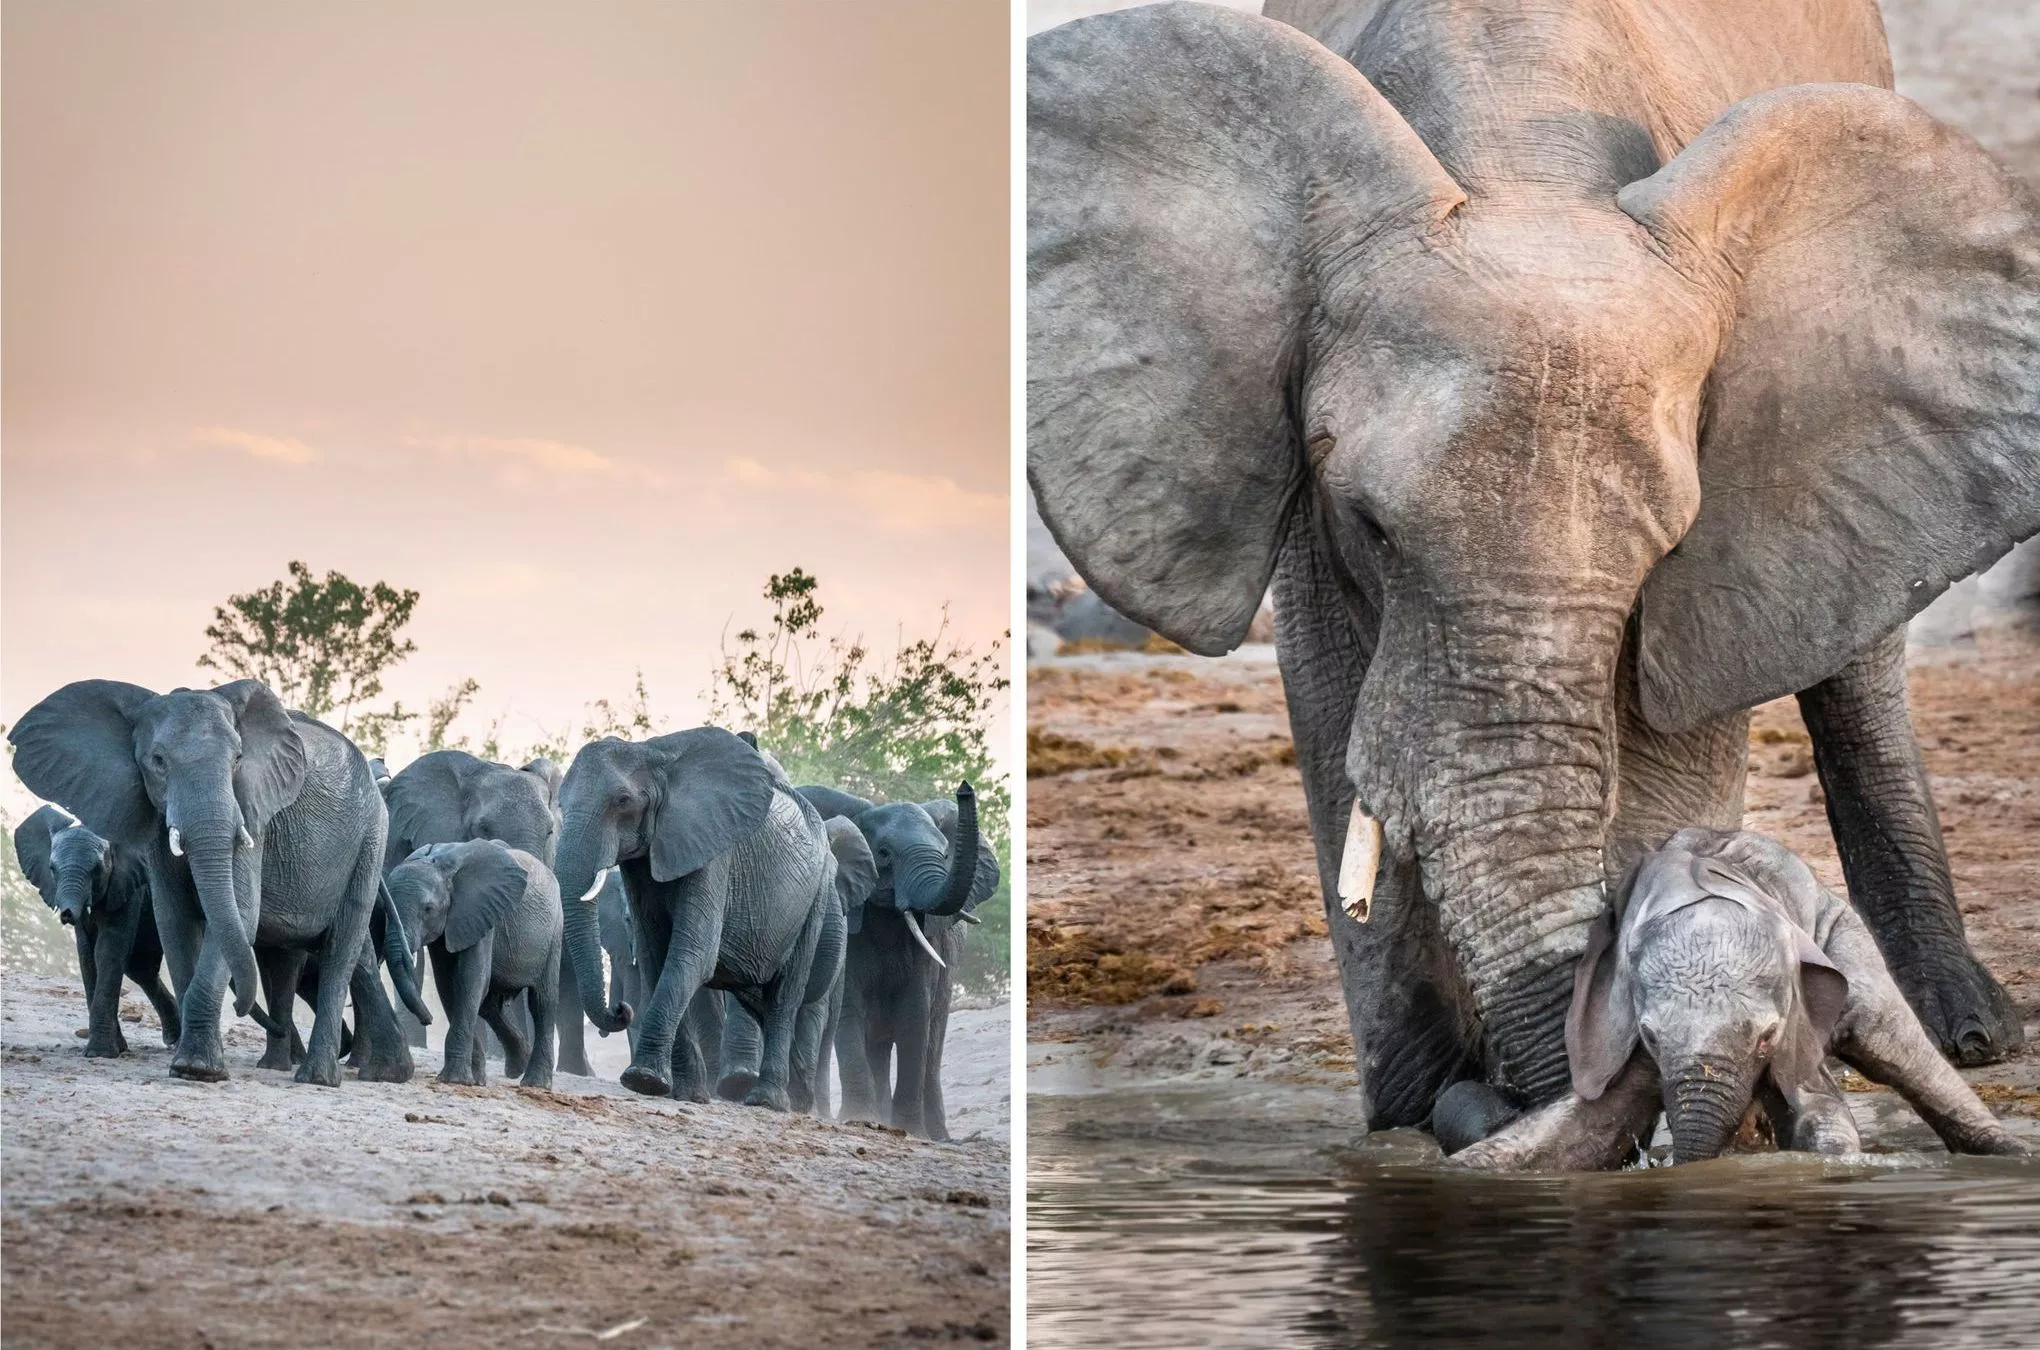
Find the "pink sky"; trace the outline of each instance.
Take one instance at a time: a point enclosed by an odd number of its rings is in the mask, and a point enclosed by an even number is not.
[[[946,600],[956,633],[982,646],[1008,626],[1008,31],[1004,6],[904,0],[875,4],[369,4],[10,0],[4,9],[0,232],[4,232],[4,420],[0,420],[0,719],[10,720],[66,680],[111,676],[157,688],[215,682],[194,667],[214,604],[282,576],[289,559],[420,590],[413,656],[387,684],[414,707],[468,674],[482,683],[470,729],[503,712],[511,739],[568,722],[591,698],[622,695],[641,666],[656,706],[678,725],[696,724],[721,630],[761,618],[764,577],[798,564],[822,577],[826,627],[890,644],[929,631]]]

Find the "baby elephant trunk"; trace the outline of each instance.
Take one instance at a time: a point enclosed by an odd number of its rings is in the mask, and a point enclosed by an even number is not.
[[[1676,1165],[1719,1157],[1735,1135],[1753,1096],[1753,1077],[1746,1067],[1707,1057],[1675,1066],[1665,1079],[1664,1101],[1673,1143],[1673,1160]]]

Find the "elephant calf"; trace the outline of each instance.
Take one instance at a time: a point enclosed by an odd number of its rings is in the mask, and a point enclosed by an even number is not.
[[[137,856],[92,832],[64,812],[47,804],[30,815],[14,832],[16,855],[24,874],[75,935],[80,972],[89,1008],[89,1034],[84,1053],[91,1057],[117,1057],[129,1049],[118,1019],[122,976],[135,981],[157,1010],[165,1045],[176,1045],[181,1030],[177,1005],[160,976],[163,953],[154,918],[146,870]]]
[[[549,868],[534,856],[491,839],[421,848],[388,874],[387,886],[405,935],[428,950],[448,1022],[441,1082],[483,1085],[487,1072],[476,1019],[486,1020],[523,1064],[522,1085],[548,1088],[552,1085],[562,924],[557,884]],[[535,1029],[530,1045],[503,1014],[504,1002],[528,990]]]
[[[1853,1118],[1826,1061],[1830,1052],[1871,1080],[1897,1089],[1954,1153],[2024,1154],[2030,1151],[1999,1123],[1937,1049],[1893,980],[1868,927],[1846,900],[1823,887],[1802,860],[1777,842],[1752,832],[1686,829],[1640,861],[1593,932],[1578,969],[1566,1033],[1573,1096],[1521,1119],[1457,1156],[1479,1166],[1546,1166],[1578,1157],[1582,1145],[1620,1149],[1650,1125],[1660,1101],[1672,1132],[1674,1163],[1712,1158],[1724,1150],[1753,1101],[1761,1102],[1783,1146],[1828,1154],[1854,1153],[1861,1148]]]

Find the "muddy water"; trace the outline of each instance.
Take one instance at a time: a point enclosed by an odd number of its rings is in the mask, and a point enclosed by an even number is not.
[[[1441,1170],[1428,1137],[1405,1131],[1354,1141],[1344,1093],[1241,1085],[1190,1091],[1037,1096],[1030,1099],[1028,1306],[1033,1347],[1324,1346],[1721,1347],[2040,1346],[2040,1163],[1892,1153],[1847,1166],[1773,1153],[1675,1169],[1561,1178],[1492,1178]]]

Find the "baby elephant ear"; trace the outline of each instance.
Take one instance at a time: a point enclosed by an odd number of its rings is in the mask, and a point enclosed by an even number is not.
[[[1627,1064],[1638,1041],[1637,1021],[1628,982],[1620,970],[1616,937],[1616,910],[1612,903],[1590,929],[1588,945],[1576,969],[1574,995],[1565,1026],[1565,1038],[1574,1091],[1583,1100],[1596,1100]]]
[[[1795,925],[1794,930],[1800,969],[1799,989],[1801,1002],[1811,1023],[1821,1038],[1823,1052],[1846,1007],[1849,990],[1848,979],[1832,962],[1811,936]]]
[[[1029,38],[1027,58],[1028,472],[1043,520],[1087,582],[1109,606],[1200,654],[1218,655],[1243,641],[1271,576],[1283,526],[1307,472],[1294,398],[1316,307],[1328,286],[1359,308],[1372,270],[1390,252],[1417,242],[1465,197],[1406,121],[1354,67],[1290,25],[1209,5],[1165,3],[1081,19]]]
[[[1717,300],[1726,330],[1706,382],[1699,449],[1700,511],[1686,535],[1650,574],[1640,600],[1639,672],[1643,710],[1653,726],[1670,732],[1822,682],[1958,581],[2040,528],[2040,202],[1972,142],[1897,94],[1863,85],[1827,84],[1778,88],[1735,103],[1657,173],[1620,191],[1617,203],[1656,237],[1672,264]]]
[[[522,765],[520,771],[538,778],[545,788],[548,807],[557,807],[558,791],[564,773],[550,757],[539,756]]]
[[[24,875],[51,908],[55,908],[56,879],[52,862],[53,840],[55,834],[68,826],[55,808],[44,806],[33,813],[14,830],[13,839],[17,863]]]
[[[514,910],[525,894],[530,878],[508,847],[490,840],[468,846],[451,879],[451,890],[444,941],[448,952],[458,952],[474,946]]]
[[[726,729],[703,727],[653,738],[645,743],[659,752],[661,791],[651,837],[651,870],[655,881],[669,881],[698,870],[764,825],[770,811],[773,789],[772,774],[761,754]]]
[[[855,931],[861,931],[862,910],[878,883],[878,870],[870,845],[856,825],[844,817],[831,817],[825,823],[830,848],[836,862],[836,884],[839,897]]]
[[[249,829],[260,830],[277,813],[295,801],[303,789],[307,765],[303,740],[289,712],[268,685],[253,679],[230,682],[212,691],[234,709],[242,742],[242,762],[235,774],[235,785]]]

